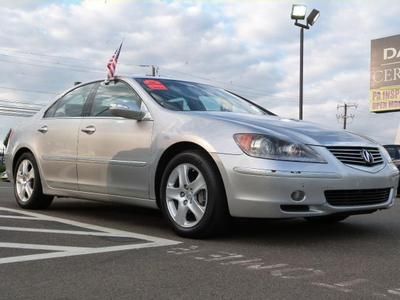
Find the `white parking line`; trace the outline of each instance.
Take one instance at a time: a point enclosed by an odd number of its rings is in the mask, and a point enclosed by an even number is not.
[[[115,233],[103,232],[85,231],[69,230],[60,230],[46,229],[34,228],[18,227],[14,227],[0,226],[0,230],[11,231],[33,232],[40,233],[49,233],[62,234],[77,235],[96,236],[117,237],[127,237],[126,234]]]
[[[12,248],[25,249],[38,250],[59,251],[69,251],[88,250],[92,248],[82,247],[78,247],[60,246],[44,245],[36,244],[32,244],[12,243],[1,243],[0,241],[0,248]]]
[[[30,220],[35,220],[38,218],[34,217],[21,216],[7,215],[0,215],[0,218],[11,219],[15,219]]]
[[[142,240],[138,243],[126,244],[122,245],[103,247],[77,247],[69,246],[47,245],[16,243],[8,243],[0,242],[0,248],[30,249],[35,250],[58,251],[55,252],[0,258],[0,264],[38,260],[92,254],[139,249],[154,247],[158,247],[176,245],[182,242],[147,235],[118,230],[90,224],[54,217],[26,211],[0,207],[0,212],[4,211],[22,214],[30,220],[45,221],[52,221],[85,229],[85,231],[55,230],[51,229],[44,229],[20,227],[1,226],[0,230],[27,232],[47,233],[71,235],[112,237],[137,239]]]

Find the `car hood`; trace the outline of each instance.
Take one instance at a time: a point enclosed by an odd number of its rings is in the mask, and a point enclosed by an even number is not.
[[[377,146],[377,143],[365,137],[349,132],[342,130],[333,130],[314,123],[290,119],[286,119],[274,116],[262,116],[237,113],[214,112],[210,113],[204,113],[203,117],[230,123],[240,126],[247,130],[259,133],[273,134],[282,136],[286,136],[293,140],[312,145],[322,145],[327,146],[332,145],[355,146]]]

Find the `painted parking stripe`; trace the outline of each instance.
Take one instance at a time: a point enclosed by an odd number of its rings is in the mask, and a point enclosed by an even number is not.
[[[119,251],[124,251],[138,249],[167,246],[180,244],[182,242],[147,235],[130,232],[94,225],[46,215],[26,211],[0,207],[0,215],[2,210],[3,211],[21,214],[33,221],[51,221],[79,227],[85,230],[78,231],[43,229],[21,227],[1,226],[0,230],[27,232],[34,232],[46,234],[50,233],[55,234],[73,235],[106,237],[131,238],[137,240],[142,240],[138,243],[126,244],[122,245],[102,247],[77,247],[69,246],[47,245],[16,243],[4,243],[0,242],[0,248],[30,249],[35,250],[58,251],[46,253],[0,258],[0,264],[12,263],[73,256],[95,254]]]
[[[30,220],[35,220],[38,218],[34,217],[23,216],[7,215],[0,215],[0,219],[13,219]]]
[[[91,248],[84,247],[80,247],[60,246],[44,245],[36,244],[32,244],[12,243],[4,243],[0,242],[0,248],[13,248],[24,249],[35,250],[56,251],[75,251],[84,250],[88,250]]]
[[[34,228],[20,227],[16,227],[0,226],[0,230],[11,231],[31,232],[42,233],[66,234],[73,235],[97,236],[108,237],[120,237],[135,238],[132,236],[126,236],[128,235],[124,233],[120,233],[98,232],[92,231],[64,230],[46,229]]]

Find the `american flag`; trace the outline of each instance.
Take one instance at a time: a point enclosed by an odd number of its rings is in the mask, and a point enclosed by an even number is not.
[[[107,77],[107,81],[111,80],[114,76],[116,69],[117,64],[119,56],[123,43],[122,41],[119,47],[115,52],[109,61],[107,65],[108,72]]]

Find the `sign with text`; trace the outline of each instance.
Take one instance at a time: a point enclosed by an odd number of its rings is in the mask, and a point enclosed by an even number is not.
[[[393,36],[377,39],[371,41],[371,64],[370,87],[370,111],[375,112],[387,112],[400,110],[400,35]]]

